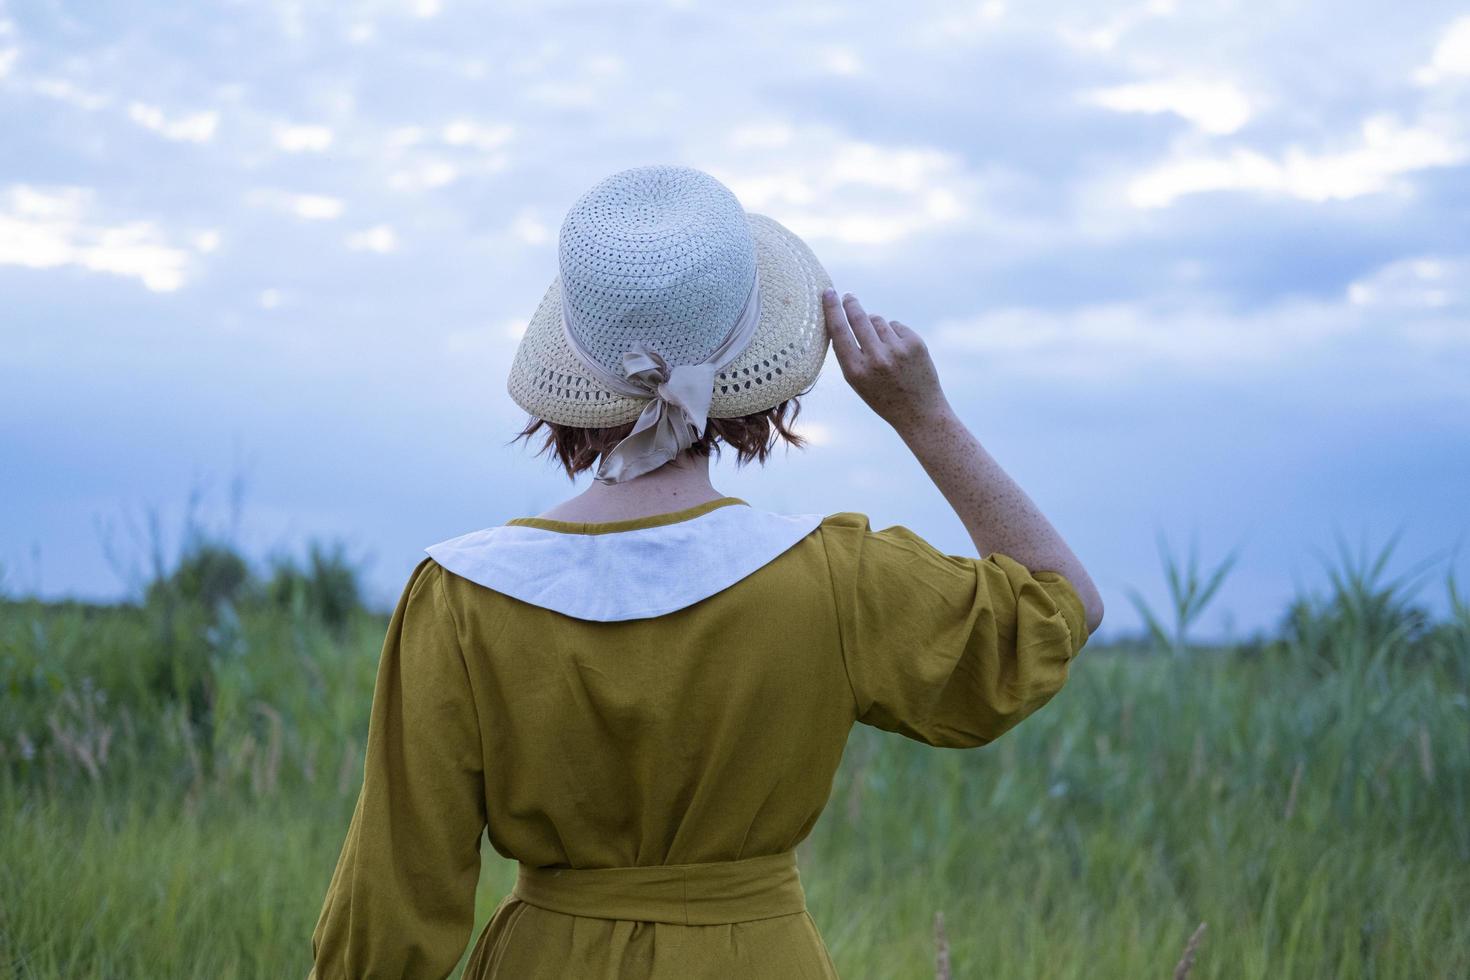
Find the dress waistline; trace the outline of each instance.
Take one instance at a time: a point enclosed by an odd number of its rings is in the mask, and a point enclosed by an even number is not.
[[[529,904],[557,912],[581,916],[694,925],[714,925],[748,921],[806,911],[806,901],[793,850],[741,860],[675,865],[578,869],[535,867],[520,863],[513,896]]]

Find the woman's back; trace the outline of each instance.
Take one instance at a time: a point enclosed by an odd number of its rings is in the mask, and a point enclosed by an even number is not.
[[[944,555],[901,526],[874,532],[862,514],[776,516],[727,496],[670,514],[599,524],[526,519],[436,546],[414,572],[390,628],[376,695],[363,796],[316,939],[372,974],[411,972],[401,963],[373,961],[375,936],[422,935],[424,976],[456,962],[469,936],[481,830],[501,855],[521,862],[524,881],[502,901],[475,948],[467,977],[736,976],[836,977],[793,875],[783,883],[780,862],[809,833],[824,809],[851,725],[858,720],[942,747],[984,745],[1052,697],[1086,638],[1083,608],[1071,584],[1055,572],[1032,573],[1002,554],[983,559]],[[611,886],[601,907],[581,892],[559,898],[556,869],[657,869],[740,861],[763,868],[746,906],[698,925],[697,880],[681,880],[666,921],[633,918]],[[667,588],[641,592],[627,583],[677,565],[699,598],[659,615],[619,619]],[[604,583],[625,607],[594,601],[584,586],[599,568],[622,564],[625,581]],[[510,586],[507,557],[523,565],[546,606],[486,585]],[[737,580],[721,584],[743,548],[761,562]],[[563,560],[561,576],[528,570]],[[564,608],[580,594],[590,608]]]
[[[1052,697],[1101,614],[1101,599],[1074,554],[950,409],[921,338],[900,323],[867,316],[851,295],[842,305],[810,247],[770,217],[746,214],[727,187],[689,167],[641,167],[615,174],[578,199],[559,234],[560,273],[533,314],[511,367],[507,391],[531,416],[523,437],[542,430],[570,478],[596,466],[594,485],[548,513],[440,542],[415,569],[388,628],[374,696],[362,790],[313,940],[317,977],[444,978],[470,940],[483,834],[500,854],[519,861],[515,888],[497,907],[469,960],[467,977],[770,980],[837,977],[806,904],[794,849],[818,821],[855,720],[936,746],[975,747],[994,739]],[[775,438],[802,445],[787,423],[821,371],[829,338],[847,381],[906,441],[987,558],[945,555],[901,525],[874,531],[861,513],[775,515],[713,490],[708,463],[723,443],[743,462],[765,461]]]

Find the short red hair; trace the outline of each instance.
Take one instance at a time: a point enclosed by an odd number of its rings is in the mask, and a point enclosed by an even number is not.
[[[753,461],[764,463],[778,438],[792,446],[803,448],[807,441],[790,428],[800,411],[800,397],[796,396],[764,411],[734,418],[708,418],[703,436],[691,445],[689,452],[699,456],[719,455],[721,442],[736,450],[738,466]],[[511,442],[530,438],[541,429],[546,428],[545,442],[535,455],[553,451],[570,479],[596,466],[602,455],[610,451],[631,432],[636,420],[616,427],[594,428],[573,427],[533,417]]]

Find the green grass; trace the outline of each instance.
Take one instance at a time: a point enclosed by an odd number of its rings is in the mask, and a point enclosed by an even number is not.
[[[1450,582],[1453,616],[1429,623],[1403,582],[1383,582],[1384,555],[1334,568],[1332,595],[1293,602],[1278,633],[1229,649],[1199,649],[1183,634],[1200,607],[1199,577],[1169,567],[1181,601],[1174,629],[1153,621],[1152,643],[1084,650],[1068,685],[1049,706],[989,748],[940,751],[864,727],[855,728],[826,813],[798,853],[811,910],[845,979],[935,977],[935,914],[941,911],[954,978],[1168,978],[1196,926],[1207,923],[1190,978],[1459,978],[1470,972],[1470,611]],[[205,589],[191,572],[155,582],[137,606],[107,609],[22,602],[0,603],[0,977],[305,977],[311,932],[352,808],[383,617],[315,596],[342,575],[330,568],[315,586],[266,589],[229,575]],[[515,869],[486,846],[476,931],[511,886]]]

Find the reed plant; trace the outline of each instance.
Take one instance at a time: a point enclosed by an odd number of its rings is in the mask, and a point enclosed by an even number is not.
[[[862,726],[854,729],[828,808],[798,853],[810,909],[844,978],[1344,978],[1419,980],[1470,976],[1470,603],[1448,577],[1449,614],[1435,621],[1418,605],[1424,574],[1388,578],[1389,554],[1339,550],[1326,593],[1293,599],[1273,633],[1218,647],[1191,638],[1233,558],[1207,572],[1164,556],[1174,622],[1147,609],[1147,634],[1111,644],[1089,643],[1061,694],[1014,732],[979,750],[937,750]],[[357,573],[342,549],[320,545],[303,561],[253,567],[223,535],[195,534],[139,584],[132,602],[110,607],[10,598],[0,602],[0,977],[304,977],[312,928],[352,810],[385,611],[363,608]],[[477,930],[513,882],[514,867],[485,846]]]

